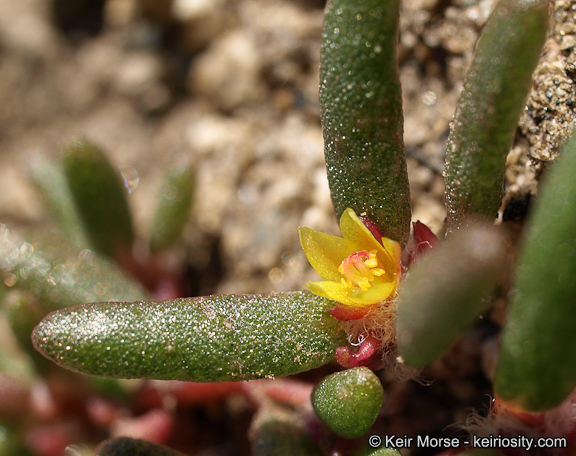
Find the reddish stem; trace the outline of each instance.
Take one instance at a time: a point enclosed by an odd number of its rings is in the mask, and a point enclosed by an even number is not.
[[[379,350],[380,343],[376,337],[371,335],[362,341],[357,351],[353,353],[349,347],[339,347],[336,351],[336,360],[342,367],[349,368],[364,366],[374,370],[381,368],[381,354]]]

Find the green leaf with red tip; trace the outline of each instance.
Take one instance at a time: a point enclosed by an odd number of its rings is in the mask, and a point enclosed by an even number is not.
[[[499,0],[483,31],[476,48],[472,63],[467,75],[451,129],[447,150],[445,176],[449,232],[458,229],[471,214],[493,220],[496,216],[502,201],[506,158],[512,144],[518,122],[531,86],[532,75],[547,36],[548,24],[548,0]]]
[[[576,175],[576,136],[573,135],[563,149],[561,156],[547,174],[529,222],[517,273],[509,318],[504,331],[499,362],[495,378],[495,391],[504,400],[529,411],[546,410],[557,405],[570,395],[576,387]]]
[[[448,237],[446,241],[434,248],[415,263],[401,285],[397,300],[397,334],[399,353],[407,364],[417,367],[422,367],[436,359],[449,345],[453,340],[471,325],[488,304],[491,293],[504,272],[507,245],[497,229],[488,225],[471,225]]]
[[[256,295],[227,295],[180,299],[160,302],[100,303],[82,305],[49,314],[34,330],[33,341],[39,351],[62,367],[90,375],[114,378],[150,378],[205,382],[236,381],[293,374],[321,366],[332,360],[337,347],[346,344],[346,335],[327,311],[334,303],[305,291]]]
[[[327,4],[322,42],[320,74],[320,94],[326,162],[333,203],[338,218],[347,207],[375,223],[384,235],[405,245],[409,233],[411,216],[410,197],[403,140],[403,125],[402,102],[397,60],[399,9],[399,0],[330,0]]]
[[[164,249],[168,247],[178,240],[187,221],[190,211],[194,187],[193,170],[191,164],[177,166],[168,172],[161,186],[159,198],[155,213],[153,217],[150,232],[150,250],[155,251]]]
[[[117,259],[130,251],[134,240],[134,234],[130,212],[123,187],[119,176],[106,157],[102,149],[87,140],[83,139],[73,143],[68,147],[62,163],[68,184],[87,237],[95,250],[100,253],[112,258]]]
[[[318,384],[312,393],[312,404],[319,418],[335,433],[345,438],[351,439],[360,437],[367,432],[376,420],[383,403],[384,393],[382,385],[378,377],[367,367],[358,367],[331,374]]]

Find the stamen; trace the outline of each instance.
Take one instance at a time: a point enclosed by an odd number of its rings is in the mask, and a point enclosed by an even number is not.
[[[385,270],[381,268],[377,256],[377,251],[373,250],[369,252],[365,251],[361,251],[353,253],[340,264],[338,268],[339,273],[342,274],[341,283],[348,288],[358,288],[364,292],[371,288],[376,277],[379,277],[385,274]]]
[[[367,277],[365,277],[359,281],[357,285],[364,291],[368,290],[372,285],[371,286],[370,279]]]
[[[370,259],[366,260],[365,263],[368,267],[373,268],[377,267],[378,266],[378,262],[377,258],[371,256]]]

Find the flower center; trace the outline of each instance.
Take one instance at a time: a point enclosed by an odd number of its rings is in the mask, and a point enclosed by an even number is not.
[[[344,259],[338,269],[342,276],[341,281],[343,285],[351,288],[356,287],[364,291],[368,290],[373,284],[374,279],[385,274],[384,269],[380,267],[375,250],[371,251],[362,251],[356,252]]]

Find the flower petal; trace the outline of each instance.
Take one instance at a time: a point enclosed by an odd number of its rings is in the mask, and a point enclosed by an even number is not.
[[[389,263],[384,264],[384,268],[390,267],[398,276],[401,271],[401,261],[402,249],[399,243],[390,239],[383,237],[382,242],[384,248],[389,255],[391,261],[390,265]]]
[[[319,281],[317,282],[308,282],[306,285],[309,290],[313,293],[326,298],[331,299],[340,303],[353,306],[358,306],[358,303],[349,299],[348,292],[348,288],[343,286],[340,282],[328,281]]]
[[[349,250],[348,243],[342,238],[315,231],[309,228],[299,228],[300,243],[307,258],[312,266],[324,280],[329,280],[339,282],[342,277],[338,269],[344,259],[348,257],[353,252]]]
[[[353,251],[370,250],[376,249],[383,250],[382,246],[374,237],[370,231],[362,222],[352,209],[348,208],[343,213],[340,220],[340,229],[343,236],[350,244]]]
[[[349,293],[347,296],[348,300],[353,302],[355,306],[363,306],[375,304],[384,301],[395,293],[398,284],[395,282],[386,282],[377,284],[368,289],[368,290],[357,293]]]
[[[340,303],[335,309],[342,307],[347,310],[345,319],[359,318],[362,309],[383,303],[389,299],[395,297],[401,273],[401,248],[399,243],[381,236],[375,237],[378,229],[370,230],[352,209],[348,209],[341,215],[340,226],[343,238],[329,235],[306,228],[299,228],[301,245],[310,263],[325,281],[310,282],[306,285],[311,292]]]
[[[350,243],[350,247],[353,251],[368,250],[377,250],[379,260],[383,263],[382,265],[386,273],[386,278],[391,281],[395,279],[393,276],[399,272],[399,268],[401,253],[401,248],[399,243],[388,238],[382,237],[382,241],[375,239],[370,231],[359,218],[352,209],[347,208],[341,216],[340,227],[343,237]]]

